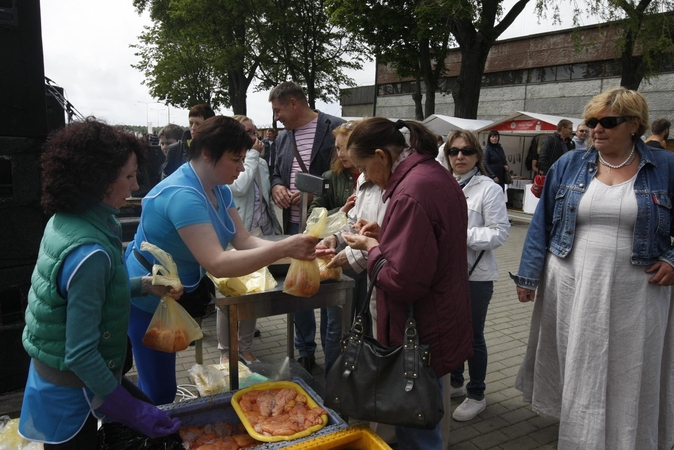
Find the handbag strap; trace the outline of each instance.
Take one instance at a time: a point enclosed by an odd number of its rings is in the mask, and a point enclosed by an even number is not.
[[[357,311],[351,327],[351,332],[359,336],[363,335],[365,331],[365,317],[368,311],[369,305],[369,301],[365,301],[359,311]],[[381,258],[376,264],[371,275],[365,299],[370,299],[379,273],[387,261],[386,258]]]
[[[308,173],[307,167],[302,159],[296,144],[294,132],[294,130],[291,135],[292,141],[291,140],[291,145],[293,149],[295,157],[303,173]]]
[[[482,250],[478,256],[476,260],[470,269],[468,273],[469,278],[470,277],[477,266],[480,260],[485,252],[485,250]]]
[[[371,298],[371,295],[375,286],[376,281],[379,273],[383,267],[387,262],[386,258],[381,258],[374,267],[368,286],[366,298],[367,299]],[[358,315],[363,315],[366,313],[369,306],[369,302],[363,302],[363,305],[360,311],[358,311]]]

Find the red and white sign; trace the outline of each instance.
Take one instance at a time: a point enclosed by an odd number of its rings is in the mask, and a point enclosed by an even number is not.
[[[497,130],[501,132],[530,131],[534,132],[539,131],[556,131],[556,124],[551,124],[540,120],[530,119],[525,120],[513,120],[504,122],[494,126],[495,127],[490,127],[490,130]]]

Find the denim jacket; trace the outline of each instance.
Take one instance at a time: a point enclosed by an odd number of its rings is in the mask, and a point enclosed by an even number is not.
[[[597,172],[597,150],[592,146],[587,151],[577,150],[567,152],[548,171],[542,194],[527,234],[517,275],[509,274],[518,286],[530,289],[537,288],[547,251],[564,259],[572,250],[575,233],[577,211],[580,200]],[[634,233],[631,260],[634,265],[650,265],[662,259],[674,267],[674,252],[671,239],[673,235],[672,200],[674,193],[674,154],[667,151],[649,148],[639,139],[635,139],[636,148],[642,156],[634,186],[638,209]]]

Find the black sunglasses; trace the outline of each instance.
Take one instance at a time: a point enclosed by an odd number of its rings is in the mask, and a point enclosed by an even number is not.
[[[460,149],[459,148],[451,147],[446,153],[450,156],[457,156],[460,152],[465,156],[469,156],[477,154],[477,150],[473,148],[469,147],[465,147]]]
[[[598,125],[596,124],[601,124],[603,128],[610,129],[614,128],[621,124],[630,118],[625,116],[616,117],[608,116],[609,117],[604,117],[600,119],[592,118],[586,121],[586,127],[593,129]]]

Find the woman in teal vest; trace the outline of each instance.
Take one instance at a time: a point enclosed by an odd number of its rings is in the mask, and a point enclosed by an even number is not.
[[[244,164],[247,151],[254,144],[243,125],[231,117],[216,116],[208,119],[195,131],[189,149],[187,162],[153,188],[143,199],[141,219],[134,239],[127,248],[126,259],[129,272],[132,276],[147,275],[155,257],[139,248],[143,240],[154,244],[171,254],[178,268],[178,273],[185,290],[181,303],[198,318],[199,303],[204,310],[211,297],[200,292],[206,271],[217,277],[236,277],[249,274],[282,258],[315,259],[316,238],[301,233],[276,242],[267,241],[251,235],[238,214],[230,186],[245,169]],[[138,377],[138,387],[157,404],[172,403],[176,395],[175,353],[167,353],[151,349],[142,344],[142,338],[160,301],[158,296],[149,295],[145,297],[133,297],[129,330]],[[238,251],[225,251],[229,244]]]
[[[181,423],[151,404],[135,398],[122,385],[123,367],[126,356],[130,301],[131,295],[171,293],[176,299],[183,293],[161,286],[151,286],[151,277],[129,278],[122,255],[121,228],[115,217],[133,190],[138,190],[137,169],[147,158],[143,144],[132,135],[90,118],[60,130],[49,139],[42,157],[42,206],[50,218],[45,229],[31,283],[26,311],[23,344],[31,359],[18,430],[25,439],[44,443],[44,449],[97,449],[97,419],[106,416],[150,437],[157,437],[175,433]]]

